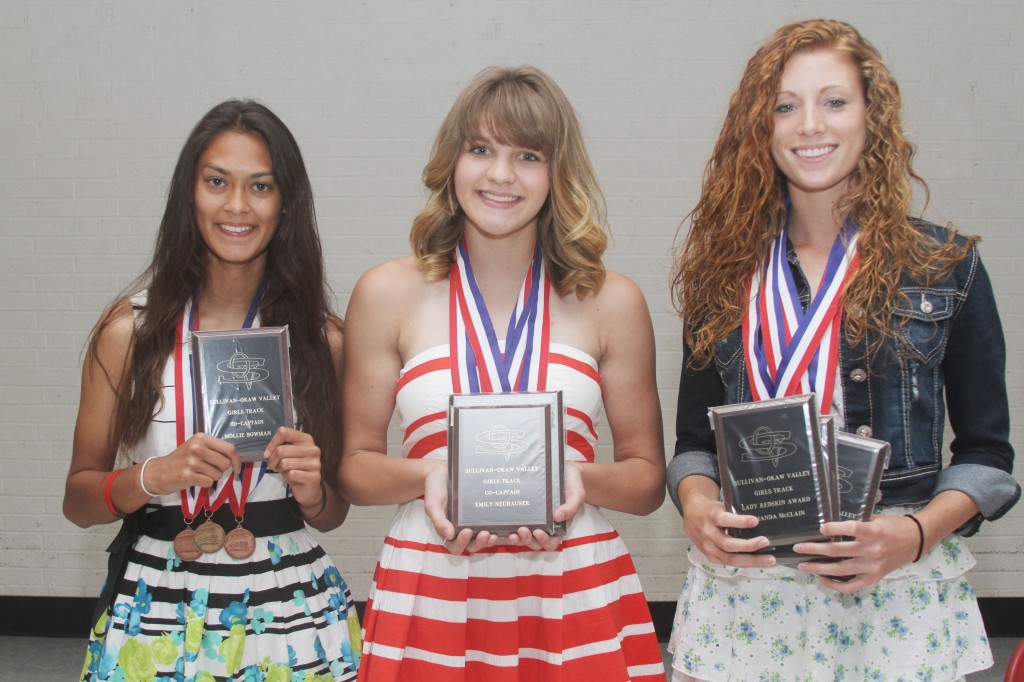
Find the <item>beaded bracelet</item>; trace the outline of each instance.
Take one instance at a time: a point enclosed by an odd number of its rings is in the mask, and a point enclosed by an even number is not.
[[[904,516],[912,520],[916,524],[919,534],[919,545],[916,557],[915,556],[914,563],[918,562],[921,558],[923,551],[925,538],[923,526],[919,520],[912,514],[905,514]]]
[[[125,518],[126,515],[118,511],[113,502],[112,497],[112,486],[114,481],[125,469],[114,469],[107,477],[105,482],[103,491],[104,495],[104,500],[107,508],[111,514],[120,518]]]

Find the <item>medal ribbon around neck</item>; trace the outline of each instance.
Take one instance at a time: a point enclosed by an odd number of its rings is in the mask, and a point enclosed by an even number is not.
[[[176,329],[174,357],[176,442],[179,447],[195,432],[197,422],[196,407],[194,403],[192,360],[190,353],[188,358],[189,370],[185,371],[185,347],[192,331],[200,330],[200,320],[197,290],[187,302]],[[190,522],[203,509],[212,513],[230,497],[240,501],[241,509],[244,510],[245,501],[266,472],[266,463],[260,463],[259,473],[254,476],[251,471],[245,476],[247,469],[253,469],[253,463],[243,463],[242,473],[234,477],[229,469],[219,481],[209,488],[189,487],[180,491],[182,510],[185,519]],[[257,291],[243,322],[243,328],[260,327],[258,314],[259,304],[267,288],[265,281]],[[191,414],[191,420],[186,420],[186,413]],[[184,389],[186,380],[190,390]],[[230,478],[232,485],[226,485]]]
[[[818,396],[819,411],[824,415],[830,412],[835,384],[844,287],[859,263],[856,251],[857,231],[853,222],[848,219],[833,243],[817,293],[805,312],[802,307],[797,286],[787,258],[788,220],[771,247],[763,271],[754,272],[749,288],[748,309],[742,326],[748,376],[755,401],[812,392]]]
[[[550,333],[548,306],[550,287],[539,246],[535,247],[535,253],[508,324],[503,353],[482,294],[474,277],[466,242],[463,238],[455,252],[455,263],[450,272],[450,344],[456,351],[456,361],[453,365],[453,383],[455,392],[483,393],[542,390],[546,382],[547,349]]]

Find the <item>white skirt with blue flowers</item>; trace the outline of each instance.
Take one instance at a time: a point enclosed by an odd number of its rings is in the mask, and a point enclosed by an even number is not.
[[[258,538],[253,556],[239,560],[228,556],[224,548],[185,563],[176,556],[172,543],[143,535],[136,542],[114,603],[93,626],[81,679],[93,682],[113,680],[123,682],[240,680],[290,682],[294,680],[312,682],[356,679],[360,647],[360,627],[349,589],[335,565],[306,529],[280,535]],[[253,492],[251,502],[279,499],[287,492],[281,475],[268,473]],[[173,505],[176,496],[165,496],[153,501]]]
[[[822,586],[815,577],[782,565],[767,569],[740,569],[713,564],[693,546],[688,555],[691,565],[678,602],[669,648],[676,678],[716,681],[897,681],[934,682],[957,679],[992,665],[992,657],[975,596],[964,575],[976,562],[959,536],[949,536],[918,562],[902,567],[877,584],[848,596]]]

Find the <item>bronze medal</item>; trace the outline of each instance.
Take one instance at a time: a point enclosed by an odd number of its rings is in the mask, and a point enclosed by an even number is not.
[[[240,560],[250,557],[254,552],[256,545],[256,540],[254,534],[240,525],[226,534],[224,541],[224,548],[229,555],[235,559]]]
[[[187,527],[177,534],[173,541],[173,548],[177,557],[183,561],[193,561],[199,558],[202,553],[197,547],[194,539],[195,531],[189,527]]]
[[[194,543],[197,548],[205,553],[212,553],[216,552],[223,547],[225,535],[224,529],[209,518],[194,531]]]

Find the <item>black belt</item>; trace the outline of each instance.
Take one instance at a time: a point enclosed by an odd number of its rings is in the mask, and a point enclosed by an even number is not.
[[[242,525],[257,538],[278,535],[298,530],[304,527],[303,519],[297,505],[292,498],[263,502],[250,503],[246,505]],[[148,536],[158,540],[171,541],[186,528],[181,508],[177,506],[163,506],[154,511],[147,512],[139,523],[138,535]],[[228,505],[224,504],[209,517],[228,532],[238,525],[235,517]],[[206,521],[206,512],[199,512],[193,522],[193,528]]]
[[[140,536],[147,536],[158,540],[171,541],[186,527],[181,508],[177,506],[162,506],[153,511],[144,507],[123,519],[120,530],[106,550],[109,554],[107,579],[94,611],[91,627],[95,627],[104,611],[111,605],[119,585],[125,574],[131,549]],[[290,498],[263,502],[248,503],[245,508],[243,526],[257,538],[278,535],[302,529],[305,524],[297,503]],[[227,505],[223,505],[209,517],[228,532],[237,525],[235,517]],[[207,516],[201,511],[193,521],[193,526],[205,522]]]

